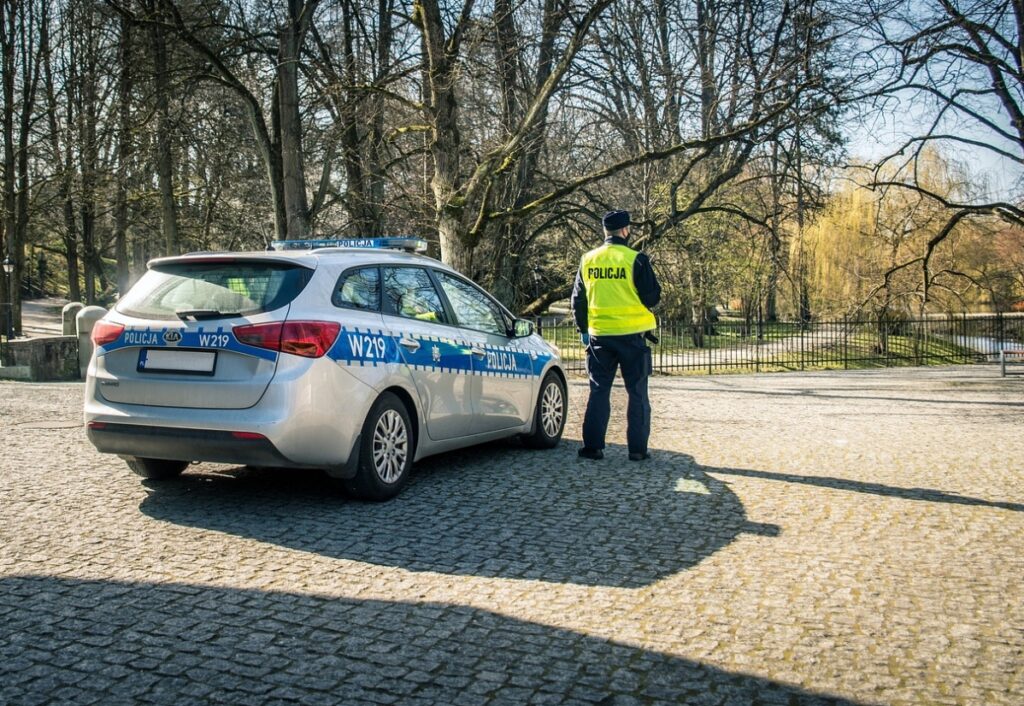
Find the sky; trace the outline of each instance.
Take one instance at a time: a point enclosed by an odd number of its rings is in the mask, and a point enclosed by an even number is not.
[[[971,175],[972,187],[978,190],[978,201],[1003,200],[1016,202],[1024,199],[1024,166],[989,149],[950,141],[936,142],[940,145],[944,154],[962,164]],[[920,135],[922,126],[931,124],[929,116],[921,109],[912,107],[904,111],[890,111],[875,115],[872,123],[847,125],[848,147],[851,161],[872,162],[895,151],[907,142],[912,135]],[[967,120],[957,124],[948,124],[940,130],[971,140],[998,147],[1013,154],[1019,154],[1020,147]]]

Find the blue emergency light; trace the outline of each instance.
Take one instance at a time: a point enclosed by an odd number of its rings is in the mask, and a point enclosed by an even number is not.
[[[420,238],[409,236],[398,236],[394,237],[364,238],[295,240],[275,241],[271,242],[271,248],[278,251],[289,250],[309,250],[325,248],[358,248],[381,249],[393,249],[421,253],[427,251],[428,242]]]

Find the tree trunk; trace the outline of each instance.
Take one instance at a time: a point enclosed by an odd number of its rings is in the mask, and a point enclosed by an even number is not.
[[[769,249],[769,270],[766,284],[765,311],[766,320],[770,322],[778,322],[777,300],[782,258],[782,232],[780,223],[782,180],[784,176],[780,173],[781,165],[778,141],[773,141],[772,146],[770,167],[771,201],[771,214],[768,227]]]
[[[304,167],[298,81],[300,55],[307,27],[317,3],[298,0],[288,0],[289,18],[279,32],[277,77],[281,162],[286,223],[287,239],[306,239],[309,234],[309,210]]]
[[[346,176],[346,201],[354,226],[354,234],[358,237],[370,237],[375,229],[373,214],[370,208],[370,196],[367,192],[367,183],[358,113],[365,106],[354,92],[349,92],[340,102],[338,108],[342,125],[342,153]],[[344,66],[343,71],[345,84],[351,86],[357,83],[355,45],[356,39],[353,29],[353,9],[351,1],[342,4]]]
[[[117,283],[117,291],[122,294],[128,291],[131,281],[127,244],[127,188],[129,157],[132,149],[130,115],[130,104],[132,87],[131,60],[132,26],[127,17],[122,16],[120,22],[120,61],[118,83],[117,175],[115,189],[114,218],[114,235]]]
[[[82,52],[78,55],[81,70],[78,74],[78,156],[81,185],[81,195],[78,208],[81,230],[85,288],[85,304],[96,304],[96,279],[100,262],[96,241],[98,146],[97,138],[98,104],[97,88],[98,74],[98,44],[95,8],[86,6],[78,27]]]
[[[457,102],[453,87],[449,90],[439,88],[432,91],[435,120],[431,135],[430,150],[434,165],[431,187],[434,195],[438,231],[443,261],[462,273],[471,273],[473,248],[465,234],[467,229],[463,221],[465,203],[458,190],[461,138],[457,124]],[[432,83],[451,83],[452,77],[446,79],[435,79]]]
[[[496,0],[494,10],[496,65],[500,91],[502,140],[513,139],[532,100],[551,75],[554,61],[555,40],[566,17],[565,6],[553,0],[544,0],[541,35],[535,76],[528,77],[523,70],[522,53],[525,42],[515,22],[514,5],[510,0]],[[532,290],[532,277],[529,285],[524,285],[521,269],[523,260],[520,256],[529,246],[530,221],[524,217],[500,222],[489,230],[486,244],[486,259],[489,264],[485,282],[495,296],[514,309],[539,297],[539,293]],[[518,164],[493,178],[495,182],[494,197],[496,208],[518,209],[531,200],[536,192],[537,168],[545,142],[548,107],[544,105],[522,141],[523,147]]]
[[[0,34],[2,38],[3,94],[4,101],[3,120],[4,164],[3,203],[4,215],[0,240],[6,245],[5,257],[9,257],[13,264],[13,271],[6,284],[13,330],[17,334],[21,333],[21,307],[20,284],[25,270],[24,251],[28,233],[31,175],[29,168],[29,153],[36,92],[40,76],[40,60],[37,54],[37,7],[33,2],[7,2],[4,11],[0,11]],[[43,6],[40,10],[44,21],[49,7]],[[15,71],[20,72],[20,85],[15,82]],[[16,108],[18,133],[14,134]]]
[[[175,255],[180,253],[180,246],[174,190],[174,172],[169,101],[168,54],[165,31],[161,23],[153,23],[150,30],[150,38],[154,61],[154,84],[157,120],[156,141],[156,160],[161,209],[161,228],[163,239],[163,250],[165,255]]]
[[[79,243],[78,220],[75,216],[76,207],[73,187],[75,176],[75,164],[71,148],[71,144],[67,144],[63,158],[63,172],[60,176],[59,186],[60,198],[63,203],[63,219],[65,219],[65,232],[63,232],[63,244],[65,244],[65,257],[68,262],[68,295],[72,301],[82,301],[82,274],[79,265]],[[70,87],[68,93],[68,135],[71,142],[71,125],[76,114],[75,103]],[[56,141],[56,132],[54,132],[54,141]],[[50,114],[56,113],[55,108]]]
[[[464,222],[465,198],[459,193],[462,140],[458,125],[458,103],[455,90],[458,53],[458,33],[464,30],[463,22],[453,32],[453,37],[445,37],[445,27],[437,0],[417,0],[414,7],[414,17],[420,25],[425,56],[425,82],[427,89],[427,110],[431,126],[429,148],[433,164],[433,172],[430,182],[435,204],[435,216],[440,244],[442,260],[461,272],[471,273],[473,248],[466,235],[468,228]],[[466,0],[463,17],[474,1]]]
[[[803,157],[800,124],[799,121],[796,126],[794,151],[795,155],[796,201],[796,219],[799,255],[797,278],[799,310],[799,318],[802,328],[806,328],[812,317],[808,276],[807,271],[807,253],[804,248],[805,243],[804,236],[805,209],[803,165]]]
[[[0,258],[16,259],[13,249],[17,221],[16,212],[16,164],[14,127],[15,123],[15,51],[18,23],[16,3],[0,2],[0,52],[2,56],[2,89],[3,93],[2,122],[3,165],[2,200],[3,213],[0,219],[0,243],[3,247]],[[15,288],[6,273],[2,276],[3,290],[0,294],[0,299],[5,305],[4,315],[13,315],[14,302],[10,300],[10,294]]]
[[[718,108],[718,96],[715,73],[715,49],[717,41],[717,18],[713,0],[697,0],[696,5],[697,34],[698,40],[698,60],[700,71],[701,95],[701,118],[702,138],[706,140],[717,133],[717,125],[716,112]]]
[[[757,308],[757,298],[750,296],[743,296],[741,299],[741,313],[743,321],[741,329],[741,336],[749,338],[752,334],[755,309]]]
[[[384,229],[383,216],[386,177],[384,168],[385,112],[385,102],[383,96],[375,94],[370,101],[371,110],[373,118],[368,155],[368,191],[374,223],[372,235],[381,235]],[[376,83],[380,84],[390,68],[392,60],[392,46],[394,35],[392,16],[394,12],[394,0],[378,0],[378,22],[379,20]]]
[[[690,294],[691,322],[691,335],[694,346],[698,348],[704,348],[704,321],[706,314],[706,310],[704,298],[704,287],[699,269],[701,265],[691,262],[688,272],[688,282]]]
[[[455,197],[454,190],[447,189],[443,186],[436,186],[436,178],[432,183],[438,208],[437,220],[438,232],[441,248],[442,261],[468,276],[472,276],[473,258],[473,249],[465,240],[463,236],[464,230],[461,220],[461,211],[453,207],[442,205],[446,199]]]
[[[273,206],[275,222],[275,235],[278,240],[285,240],[289,238],[288,225],[281,151],[279,86],[276,80],[272,91],[270,125],[268,141],[259,143],[264,145],[262,150],[264,157]],[[261,125],[265,131],[262,114],[257,114],[253,110],[250,115],[254,130],[258,132]]]
[[[61,237],[64,247],[65,268],[67,272],[69,297],[73,302],[81,299],[78,260],[78,235],[72,191],[73,165],[70,148],[66,150],[62,148],[60,137],[62,133],[57,118],[59,112],[56,91],[53,79],[53,65],[55,58],[51,55],[48,23],[42,23],[40,30],[40,51],[43,58],[42,62],[44,86],[46,92],[48,135],[56,169],[57,192],[62,208],[64,227]],[[69,84],[66,105],[68,112],[66,117],[69,124],[73,121],[74,111],[74,104],[70,96],[71,88]]]
[[[472,15],[474,0],[464,0],[456,24],[448,35],[437,0],[415,0],[412,20],[420,27],[425,57],[426,113],[431,128],[429,146],[434,168],[431,181],[442,256],[452,266],[472,275],[473,255],[482,238],[483,231],[494,220],[488,212],[508,170],[522,168],[524,154],[534,147],[534,139],[542,132],[549,103],[577,54],[586,42],[592,24],[612,0],[595,0],[581,17],[573,22],[573,33],[546,79],[524,103],[526,107],[512,134],[484,153],[468,177],[459,169],[463,146],[458,124],[458,102],[456,89],[462,39],[476,23]]]

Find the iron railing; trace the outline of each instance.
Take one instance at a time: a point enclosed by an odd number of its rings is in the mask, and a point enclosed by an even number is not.
[[[850,318],[804,322],[761,322],[724,319],[699,326],[677,321],[661,321],[656,333],[661,343],[652,345],[654,372],[672,374],[790,371],[794,370],[839,369],[976,363],[998,359],[999,349],[1024,349],[1024,314],[934,316],[918,319],[892,318]],[[571,319],[546,317],[536,322],[543,336],[559,348],[568,372],[585,373],[585,352]]]

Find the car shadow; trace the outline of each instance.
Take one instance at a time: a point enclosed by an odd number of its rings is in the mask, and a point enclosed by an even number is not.
[[[426,459],[415,467],[411,481],[400,496],[386,503],[358,502],[340,495],[325,475],[312,471],[236,468],[213,470],[198,464],[174,482],[147,482],[150,492],[141,504],[141,511],[152,518],[187,526],[202,527],[327,556],[416,571],[630,588],[642,587],[697,564],[745,532],[777,536],[778,527],[749,522],[738,496],[686,454],[655,450],[652,459],[641,463],[627,462],[625,447],[608,447],[604,461],[581,461],[568,443],[546,452],[531,451],[506,442],[486,445]]]
[[[105,703],[232,704],[279,703],[365,704],[548,703],[599,704],[781,704],[855,706],[849,700],[559,628],[520,620],[480,609],[449,604],[393,602],[168,583],[126,583],[41,576],[13,576],[0,579],[0,703]]]

